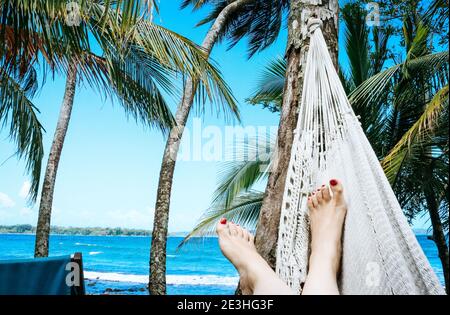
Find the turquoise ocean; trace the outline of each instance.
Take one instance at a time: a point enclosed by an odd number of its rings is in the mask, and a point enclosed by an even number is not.
[[[148,269],[150,237],[82,236],[52,235],[50,242],[50,256],[56,256],[82,252],[83,256],[86,282],[86,289],[88,294],[147,294],[146,285],[148,281]],[[182,239],[181,237],[170,237],[168,241],[167,272],[168,294],[233,294],[238,280],[238,276],[236,270],[222,255],[218,246],[217,238],[212,237],[199,239],[179,250],[177,248]],[[35,239],[34,235],[22,234],[0,234],[0,260],[32,258]],[[440,280],[443,284],[443,272],[434,242],[427,239],[427,235],[417,235],[418,240]]]

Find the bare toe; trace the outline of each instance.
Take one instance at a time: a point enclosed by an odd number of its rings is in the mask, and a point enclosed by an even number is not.
[[[317,199],[316,194],[314,191],[311,196],[311,200],[314,207],[315,209],[318,205],[318,203]]]
[[[244,239],[249,242],[250,240],[250,232],[249,234],[248,230],[244,229],[243,230]]]
[[[222,218],[218,223],[216,227],[216,231],[219,236],[219,237],[228,236],[230,235],[230,232],[229,227],[225,218]]]
[[[331,179],[330,182],[330,188],[333,193],[333,199],[335,199],[336,203],[337,206],[344,205],[345,203],[343,195],[343,187],[341,182],[336,179]]]
[[[237,233],[238,236],[242,238],[245,238],[244,230],[240,225],[236,225]]]
[[[329,187],[328,187],[324,185],[323,184],[321,190],[323,198],[327,202],[331,200],[331,196],[330,192]]]
[[[253,246],[254,244],[254,235],[253,234],[249,232],[249,241]]]
[[[322,194],[321,189],[317,189],[315,196],[316,196],[317,201],[319,204],[322,203],[323,198]]]
[[[313,210],[314,209],[314,205],[312,200],[312,196],[309,196],[307,201],[307,205],[309,210]]]
[[[237,236],[238,234],[238,230],[236,225],[232,222],[231,222],[227,225],[229,225],[229,228],[231,236]]]

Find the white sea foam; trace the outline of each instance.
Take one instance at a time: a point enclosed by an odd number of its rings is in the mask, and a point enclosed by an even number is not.
[[[237,277],[226,276],[208,275],[167,275],[167,285],[213,285],[232,286],[236,286],[238,282],[239,278]],[[119,274],[121,273],[105,273],[101,272],[85,271],[84,274],[85,278],[91,280],[98,280],[118,282],[126,282],[146,284],[148,283],[148,275]]]
[[[88,255],[98,255],[104,253],[100,251],[92,251],[88,253],[90,254]]]
[[[94,246],[98,246],[97,244],[93,244],[83,243],[76,242],[75,245],[80,246],[90,246],[88,247]]]

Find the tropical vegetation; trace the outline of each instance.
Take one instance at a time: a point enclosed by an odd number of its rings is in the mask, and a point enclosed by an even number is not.
[[[281,202],[301,96],[305,56],[309,40],[302,33],[310,13],[322,19],[323,33],[347,94],[367,136],[372,145],[409,221],[425,215],[430,218],[430,225],[442,264],[448,293],[449,283],[448,211],[449,205],[448,114],[448,1],[378,0],[382,15],[381,25],[370,28],[366,23],[365,1],[350,2],[343,7],[340,16],[345,24],[344,43],[346,61],[338,64],[337,0],[272,1],[258,0],[182,0],[181,8],[208,9],[208,15],[197,24],[210,26],[201,46],[151,21],[158,7],[154,0],[81,0],[69,3],[59,0],[0,0],[0,130],[5,129],[16,146],[15,155],[24,160],[31,179],[29,203],[39,202],[39,217],[37,225],[0,226],[0,232],[36,233],[35,257],[48,256],[50,233],[118,235],[147,235],[150,231],[139,230],[88,228],[87,229],[51,227],[53,198],[58,169],[78,86],[83,84],[105,97],[119,101],[127,116],[142,124],[160,130],[166,139],[159,177],[150,254],[149,291],[153,294],[166,294],[166,256],[171,193],[178,151],[188,117],[196,105],[201,115],[208,99],[214,111],[239,122],[240,116],[236,101],[218,69],[208,59],[217,43],[228,40],[230,49],[245,39],[248,59],[277,41],[283,26],[287,27],[286,56],[274,58],[263,70],[255,92],[247,99],[250,105],[264,107],[280,117],[276,142],[250,141],[239,148],[249,156],[257,156],[256,160],[225,163],[210,207],[181,245],[195,236],[212,234],[218,218],[225,217],[256,231],[256,248],[270,265],[274,267]],[[63,76],[66,82],[60,113],[45,170],[42,165],[44,157],[43,136],[45,130],[39,119],[39,109],[32,101],[48,77]],[[173,115],[166,100],[167,95],[180,100]],[[256,189],[258,183],[266,183],[265,192]]]

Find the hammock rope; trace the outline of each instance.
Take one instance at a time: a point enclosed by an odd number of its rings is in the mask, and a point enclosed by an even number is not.
[[[352,109],[330,56],[321,30],[322,22],[318,19],[309,19],[308,24],[310,43],[305,70],[302,98],[286,182],[280,222],[276,272],[299,294],[306,277],[309,252],[309,222],[306,202],[308,194],[331,178],[340,178],[344,187],[344,194],[348,207],[343,237],[343,254],[339,281],[340,294],[446,294],[438,280],[407,221],[376,156],[362,129],[358,119]]]

